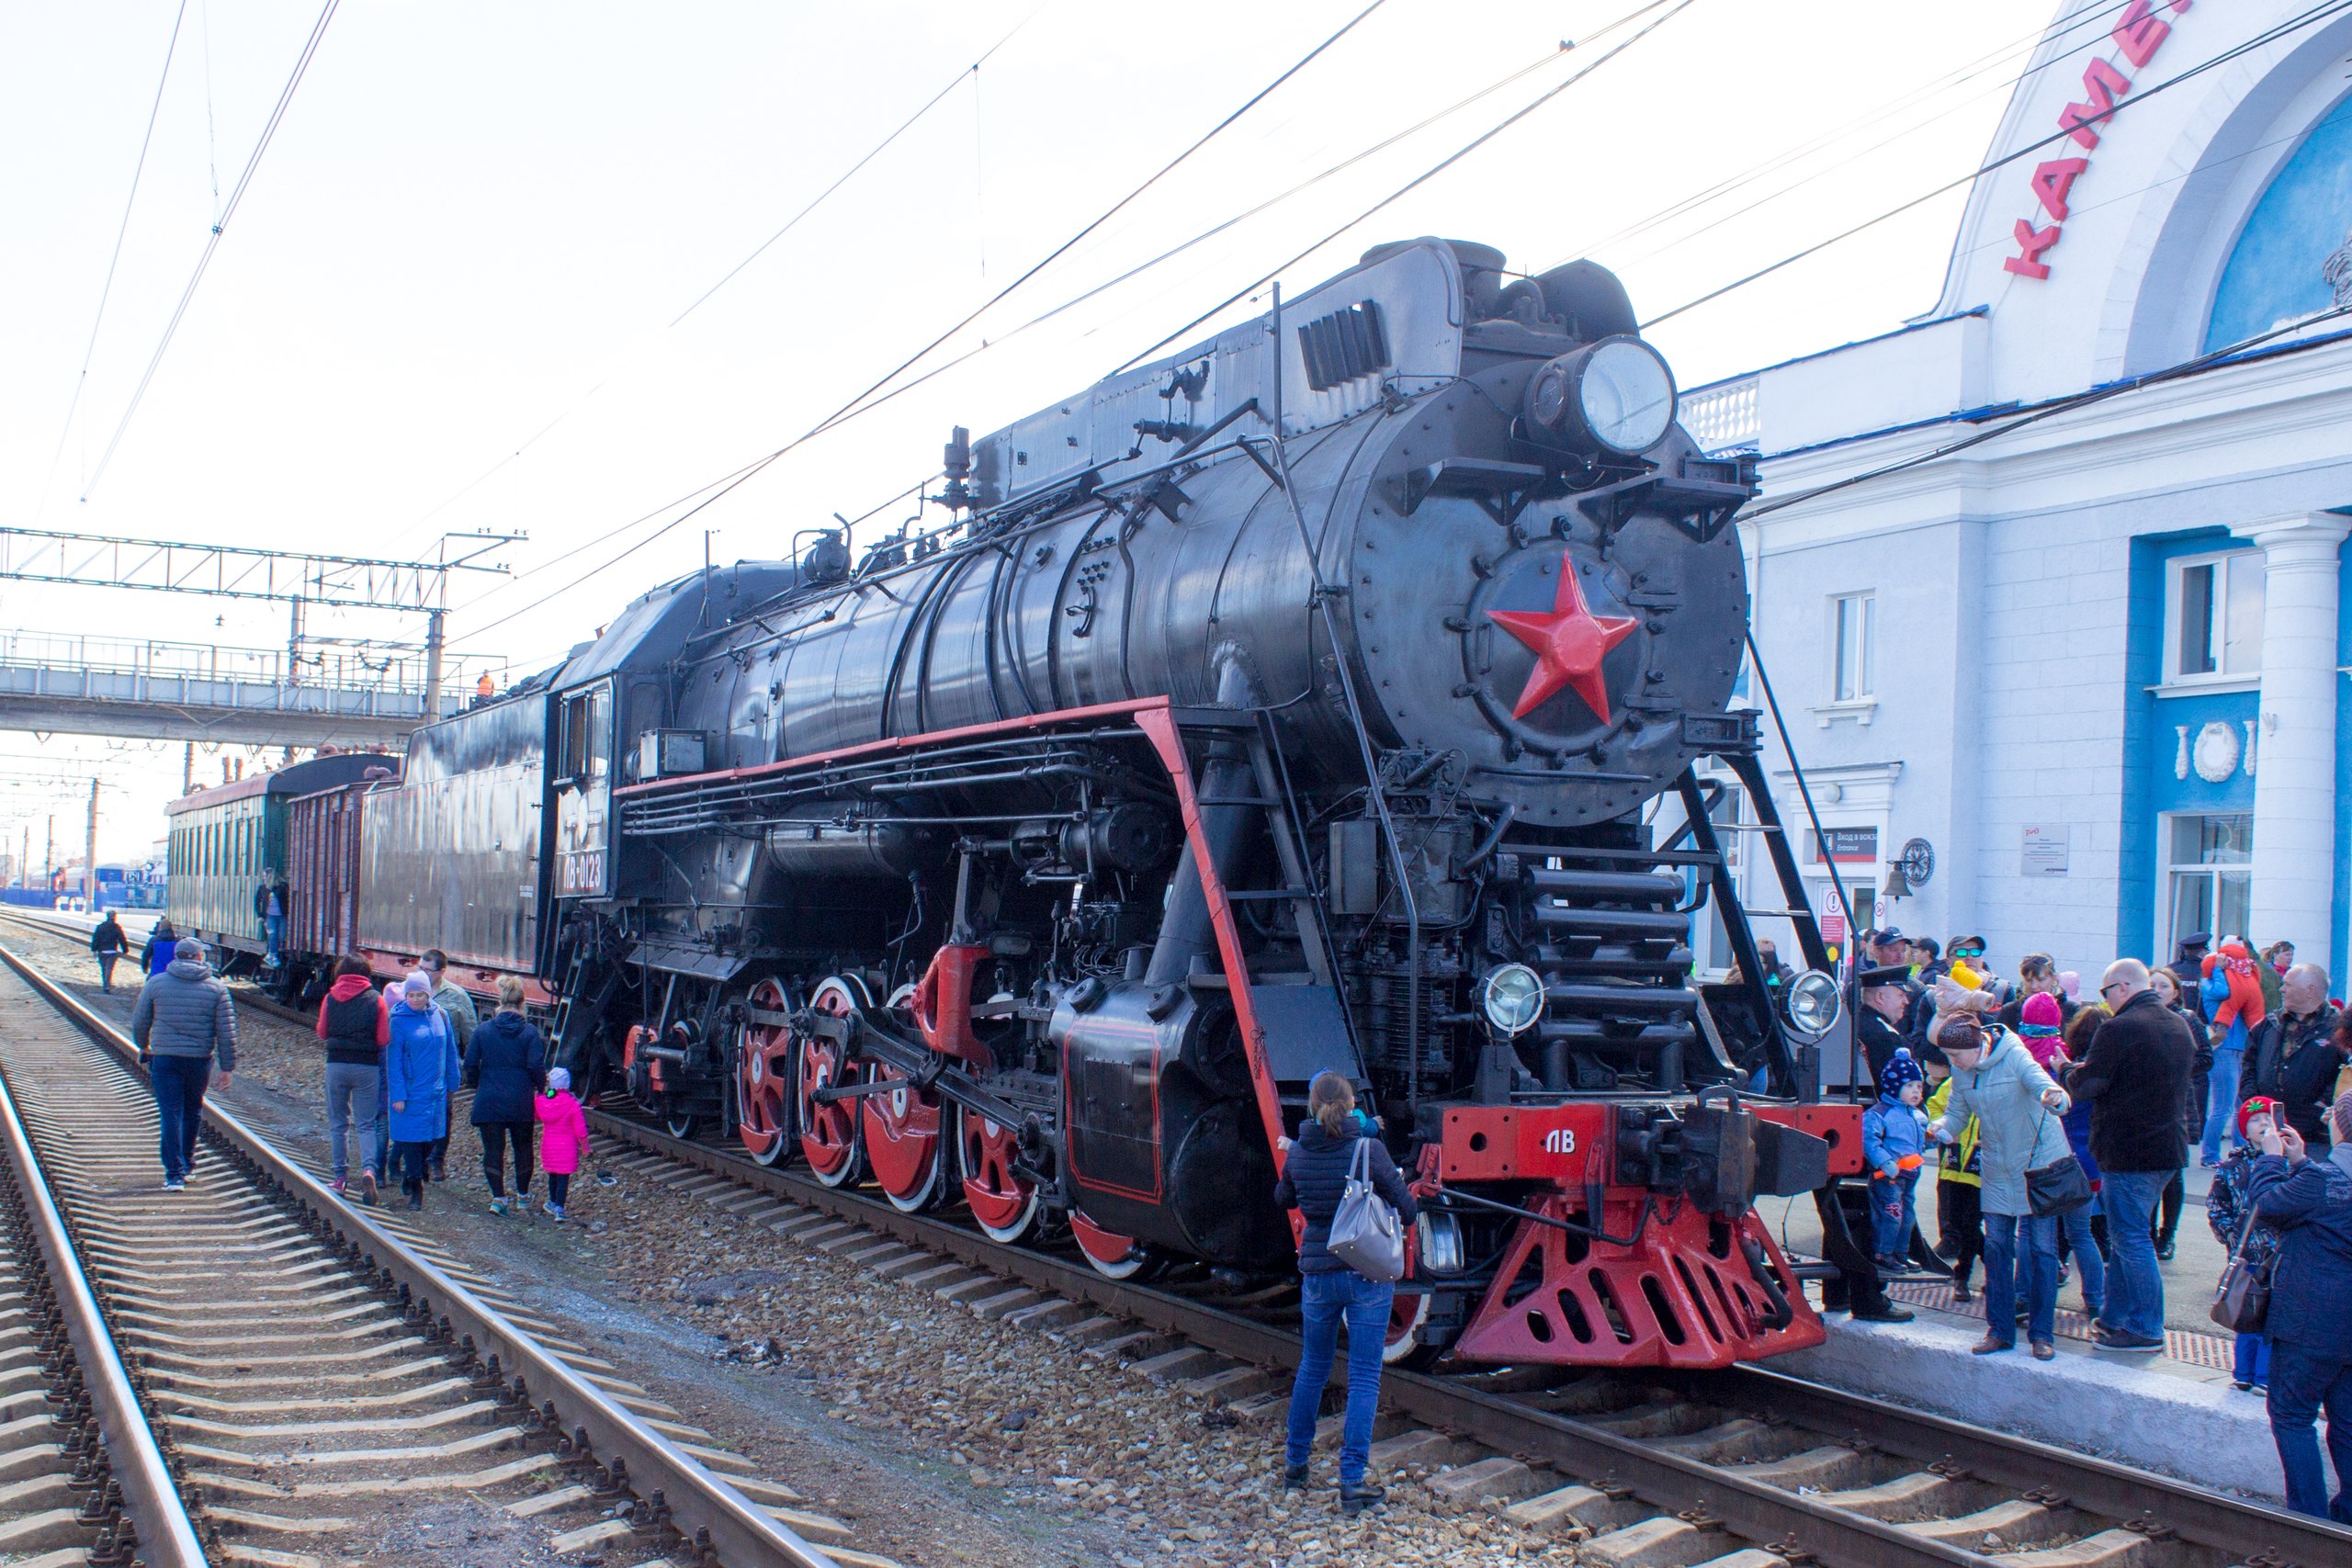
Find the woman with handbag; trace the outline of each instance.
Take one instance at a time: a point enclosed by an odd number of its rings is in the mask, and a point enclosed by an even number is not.
[[[1938,1021],[1934,1039],[1951,1066],[1951,1087],[1944,1114],[1929,1129],[1939,1142],[1950,1142],[1971,1114],[1978,1119],[1982,1213],[1985,1239],[1986,1335],[1971,1350],[1979,1356],[2015,1348],[2015,1300],[2019,1273],[2026,1275],[2030,1342],[2036,1359],[2053,1357],[2059,1214],[2088,1201],[2087,1181],[2067,1145],[2062,1119],[2070,1100],[2012,1033],[1969,1012],[1954,1012]]]
[[[1332,1252],[1332,1231],[1345,1205],[1351,1224],[1361,1219],[1379,1224],[1373,1200],[1385,1201],[1395,1239],[1418,1218],[1414,1201],[1386,1148],[1357,1115],[1353,1087],[1338,1073],[1318,1073],[1309,1085],[1308,1111],[1295,1140],[1287,1142],[1275,1197],[1278,1206],[1299,1211],[1305,1223],[1298,1258],[1302,1282],[1303,1350],[1287,1417],[1285,1487],[1305,1488],[1323,1391],[1332,1371],[1340,1323],[1347,1325],[1349,1349],[1348,1393],[1340,1458],[1340,1510],[1351,1516],[1385,1500],[1385,1491],[1363,1484],[1387,1334],[1401,1249],[1391,1259],[1371,1260],[1386,1278],[1372,1278]]]
[[[2277,1257],[2279,1235],[2274,1227],[2257,1223],[2252,1213],[2248,1190],[2261,1140],[2277,1130],[2280,1121],[2278,1101],[2256,1096],[2243,1103],[2236,1117],[2240,1143],[2217,1169],[2207,1200],[2209,1224],[2226,1253],[2225,1281],[2233,1276],[2266,1282]],[[2261,1389],[2268,1382],[2268,1341],[2259,1326],[2245,1330],[2229,1324],[2235,1335],[2233,1385],[2241,1392]]]

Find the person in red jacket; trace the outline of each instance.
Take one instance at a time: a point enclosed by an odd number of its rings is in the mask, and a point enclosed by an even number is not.
[[[364,959],[345,956],[337,965],[336,976],[321,1005],[314,1033],[326,1044],[325,1095],[335,1191],[342,1194],[349,1189],[346,1120],[358,1122],[363,1157],[360,1181],[363,1202],[372,1205],[377,1201],[380,1152],[378,1109],[382,1089],[382,1053],[390,1039],[390,1020],[384,997],[374,988],[370,968]]]

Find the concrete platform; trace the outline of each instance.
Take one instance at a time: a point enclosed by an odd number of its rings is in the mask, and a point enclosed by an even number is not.
[[[1830,1338],[1821,1347],[1772,1359],[1771,1369],[1838,1388],[1868,1393],[1975,1424],[2006,1429],[2064,1448],[2275,1502],[2281,1501],[2283,1483],[2262,1396],[2233,1389],[2225,1378],[2176,1373],[2150,1358],[2077,1348],[2062,1338],[2055,1359],[2036,1362],[2025,1348],[1982,1358],[1969,1354],[1982,1326],[1923,1316],[1907,1324],[1855,1323],[1841,1314],[1830,1317]]]

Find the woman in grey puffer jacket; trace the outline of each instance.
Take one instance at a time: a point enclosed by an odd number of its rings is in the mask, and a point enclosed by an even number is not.
[[[2033,1215],[2025,1174],[2071,1156],[2063,1119],[2071,1100],[2012,1032],[1962,1012],[1939,1021],[1934,1041],[1951,1063],[1951,1090],[1945,1114],[1930,1126],[1938,1141],[1950,1142],[1973,1113],[1979,1121],[1984,1248],[1986,1334],[1972,1349],[1980,1355],[2015,1348],[2015,1296],[2021,1257],[2027,1270],[2030,1341],[2037,1359],[2054,1356],[2054,1314],[2057,1286],[2059,1217]]]

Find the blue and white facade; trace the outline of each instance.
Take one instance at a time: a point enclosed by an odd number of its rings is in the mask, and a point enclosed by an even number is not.
[[[2066,0],[2013,99],[1966,208],[1940,301],[1912,327],[1686,393],[1683,419],[1711,446],[1759,451],[1764,491],[1746,521],[1758,643],[1862,918],[1938,935],[1981,931],[2002,969],[2038,948],[2089,976],[2118,953],[2168,958],[2175,937],[2195,929],[2279,940],[2345,976],[2352,840],[2352,600],[2344,542],[2352,530],[2352,16],[2339,15],[2233,59],[2228,53],[2307,9],[2280,0]],[[1913,840],[1933,854],[1926,882],[1886,898],[1891,875]],[[1803,803],[1784,789],[1782,818],[1802,824]]]

